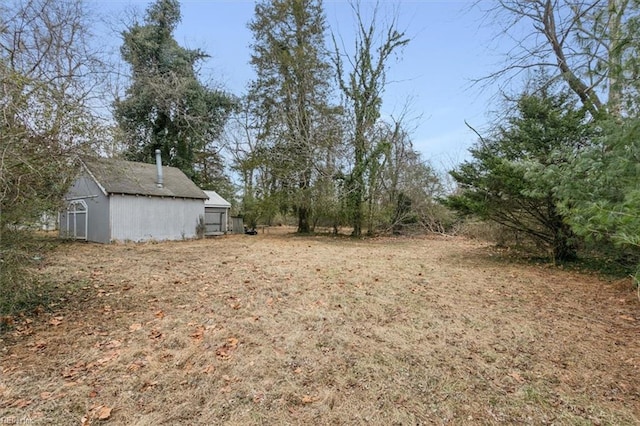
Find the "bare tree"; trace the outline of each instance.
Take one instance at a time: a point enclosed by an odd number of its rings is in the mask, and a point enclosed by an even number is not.
[[[97,103],[95,95],[101,62],[90,46],[91,25],[86,8],[81,0],[14,0],[0,3],[0,238],[0,308],[14,306],[15,300],[25,293],[22,284],[26,280],[23,267],[33,256],[26,250],[29,234],[21,231],[25,226],[37,221],[43,213],[57,211],[74,172],[72,157],[92,141],[100,128],[99,121],[91,110]]]
[[[379,150],[368,142],[368,134],[373,131],[377,120],[379,119],[383,93],[387,85],[386,73],[389,62],[397,51],[409,43],[410,39],[400,30],[395,15],[386,27],[381,29],[378,19],[378,3],[374,8],[371,20],[366,24],[360,6],[360,2],[351,4],[355,17],[356,25],[355,50],[351,56],[345,53],[346,48],[339,45],[334,34],[333,39],[335,50],[334,62],[337,72],[340,87],[354,118],[352,141],[353,149],[353,169],[347,179],[348,195],[348,203],[353,225],[353,236],[360,236],[362,231],[363,213],[363,203],[365,195],[365,176],[368,165],[379,154]]]
[[[624,93],[630,89],[637,77],[636,73],[625,72],[625,63],[637,57],[638,49],[637,36],[633,29],[638,18],[638,3],[630,0],[499,0],[484,12],[491,23],[499,26],[501,32],[515,41],[515,47],[507,53],[504,67],[480,80],[493,82],[508,80],[527,70],[539,68],[554,70],[549,74],[562,80],[580,99],[584,107],[594,116],[606,111],[616,116],[622,112]],[[475,6],[482,8],[486,3],[477,0]]]
[[[98,122],[91,112],[92,94],[97,84],[101,62],[90,46],[90,23],[87,11],[80,0],[17,0],[0,6],[0,102],[2,131],[0,137],[0,202],[3,226],[9,221],[19,221],[54,205],[59,201],[70,154],[93,139]]]

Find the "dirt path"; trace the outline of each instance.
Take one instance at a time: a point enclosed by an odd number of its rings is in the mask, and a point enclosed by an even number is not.
[[[62,246],[43,271],[59,285],[69,288],[69,295],[50,311],[22,320],[14,331],[0,337],[0,422],[27,420],[42,424],[112,424],[116,425],[199,424],[640,424],[640,304],[628,283],[616,283],[543,265],[521,265],[506,262],[481,243],[458,238],[380,239],[362,241],[325,237],[301,237],[273,232],[256,236],[231,236],[201,241],[132,245],[71,244]]]

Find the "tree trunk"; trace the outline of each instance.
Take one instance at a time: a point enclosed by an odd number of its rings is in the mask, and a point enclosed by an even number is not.
[[[559,262],[572,261],[577,259],[577,250],[575,244],[575,237],[569,225],[565,222],[563,217],[558,212],[552,197],[549,197],[548,206],[549,217],[552,225],[553,237],[553,253],[554,261]]]
[[[622,51],[621,28],[623,15],[629,0],[609,0],[608,7],[608,24],[609,42],[608,49],[609,63],[608,78],[609,82],[608,87],[609,91],[608,96],[608,110],[610,114],[616,117],[620,117],[622,109]]]
[[[577,259],[577,251],[575,246],[572,241],[571,234],[570,236],[571,231],[568,226],[563,230],[559,230],[554,239],[554,243],[553,252],[554,261],[559,262],[573,261]]]
[[[362,233],[362,218],[363,220],[362,204],[364,196],[364,158],[365,150],[364,135],[356,135],[355,160],[354,168],[351,181],[352,185],[350,197],[350,208],[352,216],[352,220],[353,227],[352,236],[356,237],[360,237]]]
[[[553,51],[556,58],[558,69],[561,71],[561,75],[574,93],[576,93],[585,107],[595,118],[602,109],[602,104],[598,97],[591,88],[584,83],[574,72],[570,67],[564,52],[564,47],[561,41],[558,37],[552,0],[546,0],[543,18],[544,28],[544,33]]]
[[[298,209],[298,226],[297,233],[310,233],[311,227],[310,229],[310,224],[309,220],[310,212],[308,208],[300,206]]]

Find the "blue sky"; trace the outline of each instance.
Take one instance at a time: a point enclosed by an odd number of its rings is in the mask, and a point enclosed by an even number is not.
[[[379,17],[384,21],[385,16],[397,10],[399,28],[405,30],[411,41],[395,62],[389,63],[388,84],[384,98],[383,115],[399,116],[408,103],[408,126],[413,129],[413,140],[416,148],[439,169],[446,170],[467,157],[467,150],[477,138],[465,125],[465,120],[478,129],[485,129],[488,118],[487,113],[496,108],[491,99],[497,89],[482,89],[471,86],[471,80],[482,77],[498,69],[500,62],[500,43],[495,40],[495,31],[483,25],[481,12],[471,8],[471,0],[447,1],[425,0],[398,1],[380,1]],[[243,94],[249,81],[254,77],[253,70],[249,64],[252,36],[247,26],[254,13],[254,2],[246,0],[181,0],[182,22],[174,36],[181,45],[204,50],[212,56],[202,67],[203,78],[220,85],[234,94]],[[327,22],[332,30],[343,38],[347,49],[352,47],[350,41],[355,27],[352,11],[347,1],[325,0]],[[138,0],[92,0],[100,9],[114,17],[133,6],[143,12],[149,2]],[[371,10],[376,2],[362,1],[362,10]],[[117,36],[112,34],[109,39],[119,44]]]

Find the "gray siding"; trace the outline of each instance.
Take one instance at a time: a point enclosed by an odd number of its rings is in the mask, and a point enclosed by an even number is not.
[[[121,195],[115,194],[110,196],[111,230],[111,240],[116,241],[178,240],[185,238],[194,238],[196,234],[196,226],[200,216],[204,214],[204,200],[160,197]]]
[[[103,194],[102,190],[98,186],[89,176],[83,173],[74,183],[71,187],[65,198],[68,199],[82,199],[86,202],[88,214],[87,235],[87,240],[102,243],[107,243],[111,241],[109,222],[109,198]],[[66,225],[66,215],[63,211],[60,216],[60,235],[65,236],[67,232]]]

